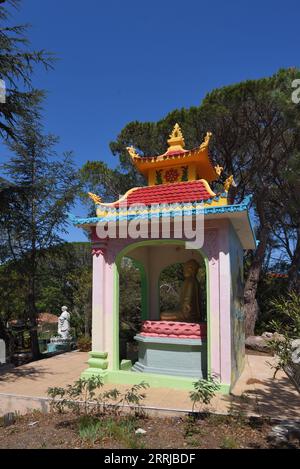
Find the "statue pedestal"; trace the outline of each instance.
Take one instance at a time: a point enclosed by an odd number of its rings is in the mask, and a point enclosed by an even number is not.
[[[139,358],[132,368],[132,371],[178,376],[194,377],[199,379],[207,377],[207,358],[206,327],[205,323],[201,325],[186,323],[172,322],[154,321],[146,321],[143,326],[141,333],[134,337],[139,346]],[[189,329],[193,331],[193,338],[189,338],[188,334],[180,334],[184,328],[185,333]],[[164,331],[159,334],[151,335],[151,329],[158,331],[158,328]],[[195,332],[196,329],[198,332],[198,338]],[[146,329],[149,332],[142,332]],[[183,335],[186,337],[178,337]]]
[[[47,352],[50,353],[62,352],[71,351],[74,347],[74,342],[72,338],[68,339],[66,339],[55,337],[50,338],[50,343],[47,344]]]

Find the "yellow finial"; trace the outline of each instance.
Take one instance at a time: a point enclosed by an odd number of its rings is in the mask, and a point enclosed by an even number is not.
[[[90,192],[88,192],[88,197],[89,195],[90,199],[92,199],[95,204],[100,204],[102,200],[100,196],[97,195]]]
[[[133,146],[128,146],[130,147],[126,147],[127,150],[129,154],[132,159],[140,158],[140,155],[138,154]]]
[[[217,175],[220,176],[223,170],[223,167],[222,167],[218,165],[217,164],[214,168],[216,172]]]
[[[171,148],[172,150],[173,151],[177,150],[181,150],[184,148],[185,144],[183,135],[180,127],[178,123],[176,123],[173,129],[173,130],[169,136],[168,142],[169,148],[169,152]]]
[[[207,132],[203,142],[200,146],[200,149],[206,148],[207,147],[212,136],[212,133],[211,132]]]
[[[234,182],[234,179],[232,174],[231,176],[230,176],[225,180],[224,187],[225,192],[228,192],[231,186]]]

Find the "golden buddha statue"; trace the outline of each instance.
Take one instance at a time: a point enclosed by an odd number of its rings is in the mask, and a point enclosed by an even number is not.
[[[200,309],[199,284],[196,276],[199,269],[199,265],[197,261],[193,259],[191,259],[185,263],[183,268],[184,280],[180,297],[180,305],[179,310],[162,312],[160,318],[163,321],[174,321],[198,323],[201,321]]]

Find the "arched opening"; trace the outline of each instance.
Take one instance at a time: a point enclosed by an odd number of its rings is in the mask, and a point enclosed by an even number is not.
[[[141,329],[142,320],[145,319],[146,310],[144,289],[145,287],[145,274],[143,265],[136,260],[128,256],[124,256],[121,260],[119,268],[119,363],[123,360],[129,360],[133,363],[138,359],[138,350],[134,337]]]
[[[183,264],[192,258],[199,263],[198,280],[200,293],[199,298],[202,317],[196,322],[208,321],[207,334],[207,340],[205,346],[205,364],[202,369],[204,377],[209,371],[210,361],[209,300],[207,288],[208,282],[208,262],[202,251],[186,249],[184,241],[176,240],[154,240],[134,243],[122,250],[117,256],[115,266],[114,299],[114,330],[113,353],[113,369],[129,370],[128,364],[120,363],[131,360],[133,366],[137,358],[137,346],[129,346],[129,354],[127,348],[125,353],[124,346],[121,342],[122,318],[134,314],[136,318],[135,323],[138,328],[141,320],[160,321],[161,303],[171,308],[176,306],[183,277]],[[175,283],[176,293],[173,298],[161,297],[160,290],[160,282],[167,279]],[[132,284],[126,276],[126,269],[132,273]],[[134,294],[129,298],[128,286],[134,290]],[[136,301],[133,311],[129,311],[132,301]],[[131,330],[129,340],[133,340],[135,330]],[[136,317],[140,314],[140,320]],[[124,264],[123,258],[127,259]]]

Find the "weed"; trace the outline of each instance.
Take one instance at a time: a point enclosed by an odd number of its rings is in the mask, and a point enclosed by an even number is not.
[[[220,448],[223,449],[237,449],[239,446],[235,439],[231,436],[225,436],[223,439],[221,445],[220,443]]]
[[[110,414],[117,415],[124,410],[125,405],[130,407],[128,409],[136,415],[143,415],[143,410],[141,405],[146,396],[142,391],[150,386],[144,382],[136,384],[126,391],[123,395],[115,388],[101,393],[100,391],[103,386],[103,382],[100,376],[92,376],[89,378],[81,378],[65,388],[58,387],[48,388],[47,394],[51,399],[50,405],[51,409],[60,413],[70,410],[74,412],[78,415],[89,415]]]
[[[101,427],[102,422],[92,417],[84,415],[79,420],[79,435],[81,439],[89,442],[94,444],[97,439],[100,438],[101,434]]]
[[[200,403],[201,404],[209,404],[216,393],[220,388],[220,384],[217,382],[215,377],[209,375],[208,379],[201,379],[193,383],[194,390],[189,393],[192,404],[192,412],[194,412],[195,406]]]

